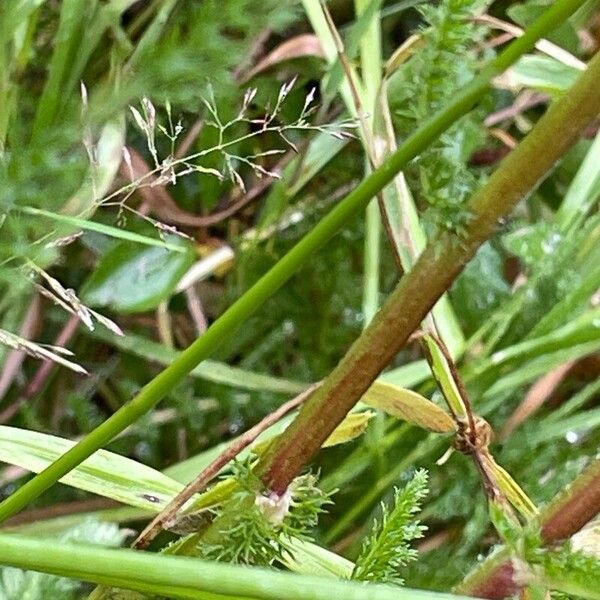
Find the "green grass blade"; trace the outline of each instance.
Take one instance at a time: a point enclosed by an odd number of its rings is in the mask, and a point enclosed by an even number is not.
[[[538,425],[535,431],[528,433],[527,439],[527,443],[532,445],[545,444],[556,439],[564,439],[565,435],[570,432],[574,432],[576,435],[581,432],[592,431],[600,425],[600,408],[580,412],[572,416],[558,420],[553,420],[549,422],[546,420]]]
[[[225,363],[211,360],[206,360],[192,369],[189,374],[194,377],[208,381],[241,389],[260,391],[266,391],[283,394],[296,394],[306,389],[307,384],[300,382],[258,373],[245,369],[230,366]],[[83,332],[95,338],[100,339],[123,351],[155,363],[163,365],[169,365],[180,357],[182,352],[169,348],[165,345],[131,333],[126,333],[123,337],[113,335],[106,331]]]
[[[575,361],[594,353],[600,351],[600,338],[596,337],[593,341],[572,345],[557,351],[551,351],[531,360],[520,363],[518,367],[514,367],[504,375],[499,375],[490,370],[494,383],[483,393],[483,399],[487,399],[511,392],[521,386],[528,384],[562,364],[571,361]]]
[[[30,216],[41,217],[63,224],[69,225],[75,228],[98,233],[117,239],[125,240],[147,245],[160,247],[172,251],[184,254],[187,250],[183,247],[119,228],[76,217],[50,212],[45,210],[27,206],[22,207],[15,207],[15,209]]]
[[[105,450],[99,450],[60,480],[64,484],[133,506],[154,512],[166,506],[171,499],[183,489],[183,485],[163,474],[141,463]],[[18,466],[33,472],[39,472],[71,448],[76,442],[43,433],[12,427],[0,426],[0,462]]]
[[[586,156],[572,182],[556,215],[556,221],[560,228],[565,231],[572,227],[577,227],[593,207],[600,197],[600,170],[598,166],[600,162],[600,131],[596,136]]]
[[[519,362],[533,358],[545,353],[567,348],[576,345],[596,340],[600,341],[600,307],[589,311],[563,326],[547,334],[531,340],[527,340],[495,353],[490,357],[491,364],[496,366],[501,364]]]
[[[97,0],[64,0],[61,6],[60,19],[54,50],[50,63],[48,76],[37,110],[33,127],[33,139],[38,138],[46,129],[52,125],[61,107],[61,103],[70,95],[70,91],[63,88],[70,76],[69,68],[75,61],[76,54],[83,35],[84,20],[87,13],[94,12]]]
[[[170,597],[189,598],[215,598],[215,594],[265,600],[281,600],[283,593],[287,600],[329,600],[337,597],[352,600],[467,600],[461,596],[375,584],[367,588],[361,583],[341,581],[330,578],[291,574],[278,571],[215,563],[184,557],[168,556],[122,549],[107,549],[98,547],[65,543],[57,545],[55,540],[36,540],[13,534],[0,534],[0,564],[51,573],[95,583],[123,585],[130,589],[145,591],[150,589],[161,590]]]

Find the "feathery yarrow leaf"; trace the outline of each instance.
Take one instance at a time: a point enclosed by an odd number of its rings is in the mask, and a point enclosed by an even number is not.
[[[417,471],[405,487],[401,489],[396,488],[394,492],[394,505],[390,511],[382,502],[382,516],[380,521],[375,519],[371,534],[364,543],[352,574],[352,578],[365,581],[373,581],[394,583],[402,585],[403,581],[398,575],[399,569],[417,558],[417,551],[409,546],[409,542],[415,539],[421,538],[426,527],[414,520],[415,514],[421,510],[421,501],[428,492],[427,487],[428,475],[426,471],[421,469]]]
[[[215,524],[219,519],[222,525],[216,542],[203,540],[197,549],[202,558],[230,563],[269,566],[276,560],[282,559],[285,551],[284,539],[295,538],[307,541],[312,541],[312,529],[316,526],[319,514],[323,512],[325,505],[331,503],[330,496],[317,487],[317,477],[313,474],[308,474],[297,477],[282,496],[277,496],[271,493],[265,493],[262,482],[252,471],[249,463],[235,463],[235,470],[240,489],[224,506],[216,510]]]

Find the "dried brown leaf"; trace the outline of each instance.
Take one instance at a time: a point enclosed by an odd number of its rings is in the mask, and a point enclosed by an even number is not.
[[[313,34],[302,34],[287,40],[278,46],[257,63],[247,74],[243,81],[248,81],[258,74],[280,63],[288,60],[310,56],[325,59],[325,54],[317,36]]]

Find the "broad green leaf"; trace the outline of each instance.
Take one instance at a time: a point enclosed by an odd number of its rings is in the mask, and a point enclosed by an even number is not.
[[[87,304],[94,306],[108,306],[117,311],[125,313],[142,312],[155,308],[172,294],[179,280],[194,261],[194,254],[189,244],[176,236],[170,236],[170,243],[179,244],[188,251],[182,253],[169,251],[163,248],[144,247],[128,242],[121,242],[104,255],[96,269],[84,284],[81,293],[82,300]]]
[[[520,87],[533,88],[546,93],[555,94],[559,94],[564,92],[571,87],[575,80],[581,72],[573,66],[569,66],[562,63],[557,60],[546,56],[532,55],[524,55],[509,71],[511,84],[515,84]]]
[[[510,3],[507,9],[508,16],[521,26],[525,28],[535,21],[552,3],[552,0],[532,0],[525,2],[518,2]],[[556,44],[572,53],[577,53],[580,46],[580,42],[574,25],[577,18],[574,14],[572,17],[564,21],[547,34],[547,38]]]
[[[455,432],[456,428],[454,421],[445,411],[428,399],[413,391],[382,382],[376,380],[362,398],[363,402],[373,407],[378,408],[391,415],[428,430],[441,433]]]
[[[183,489],[183,485],[155,470],[131,459],[103,450],[99,450],[60,480],[64,484],[130,505],[156,512],[163,509],[173,497]],[[75,445],[75,442],[43,433],[0,425],[0,461],[38,473],[47,467]]]

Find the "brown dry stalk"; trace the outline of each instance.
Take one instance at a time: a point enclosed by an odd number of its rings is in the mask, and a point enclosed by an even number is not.
[[[488,115],[484,121],[485,127],[492,127],[511,119],[531,108],[547,102],[549,99],[547,95],[526,90],[520,94],[510,106],[498,110]]]
[[[244,193],[234,198],[232,203],[224,209],[208,215],[197,215],[188,212],[179,207],[164,185],[157,183],[157,178],[151,174],[152,170],[142,156],[133,147],[127,147],[130,154],[132,174],[124,160],[120,165],[119,173],[122,177],[133,181],[143,178],[147,183],[138,187],[136,191],[159,219],[171,224],[190,227],[208,227],[219,223],[238,212],[261,195],[277,178],[266,175],[260,179],[249,189]],[[289,151],[283,157],[270,171],[276,174],[281,174],[282,170],[295,156],[295,152]]]
[[[118,502],[105,498],[92,498],[84,500],[79,500],[55,504],[45,507],[27,510],[7,520],[3,526],[2,530],[8,530],[40,521],[48,521],[62,517],[69,516],[81,513],[89,513],[106,509],[116,508],[120,506]]]
[[[375,122],[374,115],[371,115],[371,126],[367,123],[364,109],[350,62],[345,51],[343,42],[336,27],[330,12],[325,3],[322,3],[323,14],[333,39],[340,62],[350,89],[353,103],[359,122],[362,135],[365,154],[372,169],[377,169],[382,163],[384,157],[377,150],[374,135],[374,126]],[[403,273],[402,261],[395,240],[389,214],[385,204],[383,189],[376,194],[381,219],[398,272]],[[386,90],[380,88],[379,95]]]
[[[297,418],[262,460],[259,469],[265,485],[278,494],[283,494],[289,484],[314,457],[324,441],[341,422],[379,374],[392,360],[440,297],[446,291],[478,249],[495,231],[499,221],[508,215],[519,201],[529,195],[579,137],[584,129],[600,112],[600,55],[597,55],[569,91],[549,109],[519,146],[505,158],[485,186],[474,195],[467,209],[469,218],[463,232],[446,231],[430,242],[411,271],[404,276],[385,304],[322,385],[303,406]]]
[[[176,514],[192,496],[204,490],[209,483],[217,476],[221,469],[234,459],[237,455],[255,441],[259,435],[305,401],[313,392],[319,384],[314,384],[291,400],[283,404],[250,429],[240,436],[221,454],[214,460],[167,505],[164,510],[155,517],[140,534],[132,544],[132,548],[145,549],[149,544],[162,530],[166,524],[174,518]]]
[[[315,34],[308,34],[304,33],[286,40],[277,46],[264,57],[241,78],[239,84],[245,84],[257,75],[285,61],[305,57],[314,57],[322,59],[326,58],[318,38]]]
[[[27,400],[38,394],[42,389],[53,370],[58,365],[51,361],[45,361],[39,367],[25,389],[15,402],[6,407],[0,414],[0,423],[4,423],[10,420]],[[80,321],[77,315],[71,315],[69,319],[58,335],[53,344],[55,346],[63,347],[68,343],[76,331]]]

